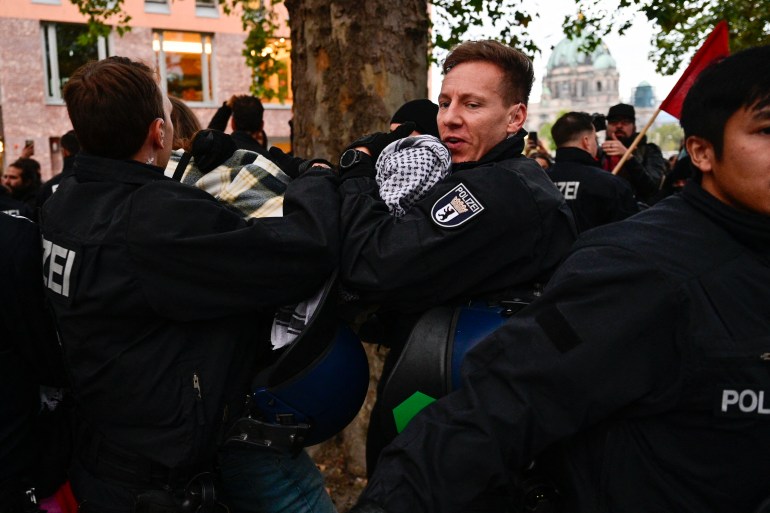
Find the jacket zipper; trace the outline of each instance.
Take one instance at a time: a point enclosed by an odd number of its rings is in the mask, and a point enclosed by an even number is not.
[[[200,379],[198,373],[194,371],[193,376],[193,387],[195,391],[196,397],[196,409],[197,417],[199,425],[205,425],[205,418],[203,409],[202,398],[202,393],[200,383]]]

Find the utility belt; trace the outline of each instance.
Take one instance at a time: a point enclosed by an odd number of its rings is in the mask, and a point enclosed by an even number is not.
[[[217,499],[214,475],[211,471],[213,464],[205,465],[170,467],[160,464],[145,457],[119,447],[108,441],[100,434],[88,429],[82,429],[76,447],[76,456],[83,467],[94,476],[132,490],[137,490],[135,513],[226,513],[230,510]],[[81,508],[81,513],[91,513],[88,506],[85,502]]]

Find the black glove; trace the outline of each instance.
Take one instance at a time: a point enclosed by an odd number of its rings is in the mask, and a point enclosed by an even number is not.
[[[268,152],[270,160],[276,164],[282,171],[293,179],[297,178],[301,174],[299,170],[300,166],[305,163],[305,159],[289,155],[284,152],[278,147],[273,146],[269,148]]]
[[[315,159],[307,160],[289,155],[282,151],[280,148],[273,146],[268,151],[270,160],[276,164],[282,171],[293,179],[295,179],[300,176],[313,166],[322,163],[328,166],[330,169],[333,168],[332,164],[323,159]]]
[[[358,502],[353,508],[348,511],[348,513],[387,513],[387,511],[378,504],[371,501],[364,500]]]
[[[191,152],[198,168],[201,172],[206,173],[212,170],[224,162],[238,149],[235,143],[229,135],[221,131],[213,129],[206,129],[198,132],[194,137],[191,146]]]
[[[367,135],[355,141],[347,146],[345,150],[360,147],[364,147],[368,149],[373,162],[375,162],[383,150],[391,143],[397,140],[407,137],[415,130],[416,126],[414,122],[409,121],[402,124],[393,131],[388,133],[383,132],[379,132]]]

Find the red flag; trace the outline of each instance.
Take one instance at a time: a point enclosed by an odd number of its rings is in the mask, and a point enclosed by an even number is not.
[[[728,27],[727,22],[723,20],[717,24],[702,46],[696,53],[691,62],[667,97],[661,104],[660,109],[679,119],[681,115],[682,104],[689,90],[700,73],[714,60],[729,55],[728,36]]]

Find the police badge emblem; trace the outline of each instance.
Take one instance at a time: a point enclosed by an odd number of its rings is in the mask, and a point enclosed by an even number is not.
[[[438,225],[445,228],[453,228],[461,225],[483,211],[484,208],[469,191],[465,185],[461,183],[439,199],[432,208],[431,215],[434,222]]]

